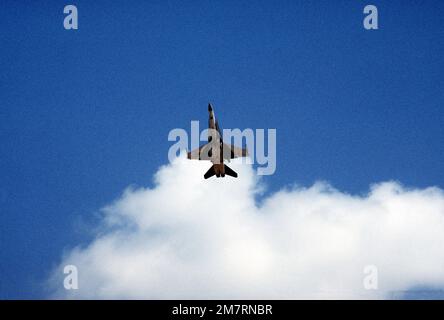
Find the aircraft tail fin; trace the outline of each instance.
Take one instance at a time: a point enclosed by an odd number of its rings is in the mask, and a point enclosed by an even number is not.
[[[225,166],[224,164],[225,174],[233,177],[236,178],[238,177],[238,174],[236,172],[226,165]]]
[[[209,170],[204,174],[204,178],[207,179],[213,176],[214,174],[215,176],[215,171],[214,166],[211,166]]]
[[[231,168],[224,164],[224,166],[225,174],[233,177],[236,178],[238,177],[238,174],[233,170]],[[207,179],[215,175],[216,174],[214,165],[212,165],[204,175],[204,178]]]

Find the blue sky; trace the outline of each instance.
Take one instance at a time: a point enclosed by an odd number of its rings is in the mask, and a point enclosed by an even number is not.
[[[444,99],[444,29],[442,25],[443,1],[373,1],[379,10],[379,31],[367,31],[362,27],[364,1],[213,1],[133,1],[130,6],[126,1],[75,1],[79,11],[79,29],[68,31],[63,28],[63,1],[29,2],[3,1],[0,12],[0,214],[0,298],[45,298],[42,283],[59,260],[64,249],[87,241],[98,210],[121,194],[128,185],[150,186],[157,167],[167,163],[168,133],[172,128],[190,128],[190,120],[207,121],[206,104],[212,102],[221,125],[227,128],[277,128],[277,169],[275,174],[264,178],[270,192],[295,183],[308,186],[318,180],[326,180],[340,190],[355,194],[366,193],[372,183],[394,179],[411,187],[444,186],[444,114],[442,110]]]

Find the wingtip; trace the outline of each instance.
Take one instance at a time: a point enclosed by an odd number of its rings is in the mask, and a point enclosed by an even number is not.
[[[212,103],[208,103],[208,110],[210,113],[213,109],[213,108],[211,104]]]

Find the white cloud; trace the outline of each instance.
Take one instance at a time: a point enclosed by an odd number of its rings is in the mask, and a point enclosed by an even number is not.
[[[104,209],[104,228],[87,247],[73,249],[67,253],[49,281],[54,290],[54,296],[60,298],[189,298],[274,299],[315,298],[387,298],[395,291],[402,291],[417,286],[443,287],[444,281],[444,192],[438,188],[406,189],[394,181],[373,185],[368,195],[356,196],[343,193],[320,182],[309,188],[285,189],[264,198],[259,206],[255,200],[261,189],[261,183],[250,166],[232,162],[230,166],[240,174],[238,179],[231,178],[203,180],[203,174],[211,165],[207,162],[191,161],[181,158],[172,164],[160,168],[155,177],[156,185],[153,189],[130,188],[115,202]],[[63,288],[63,265],[76,264],[79,274],[79,290],[67,291]],[[379,290],[363,290],[364,269],[365,265],[377,265],[379,278]]]

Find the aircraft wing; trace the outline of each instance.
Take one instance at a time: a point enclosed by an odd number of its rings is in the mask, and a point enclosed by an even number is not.
[[[225,144],[224,142],[223,147],[224,159],[232,159],[240,157],[245,157],[249,155],[248,152],[249,151],[245,148],[241,148],[231,145]]]
[[[203,160],[211,160],[212,153],[211,148],[212,148],[212,144],[211,143],[207,143],[207,144],[201,146],[197,149],[192,150],[192,151],[187,154],[188,159]]]

